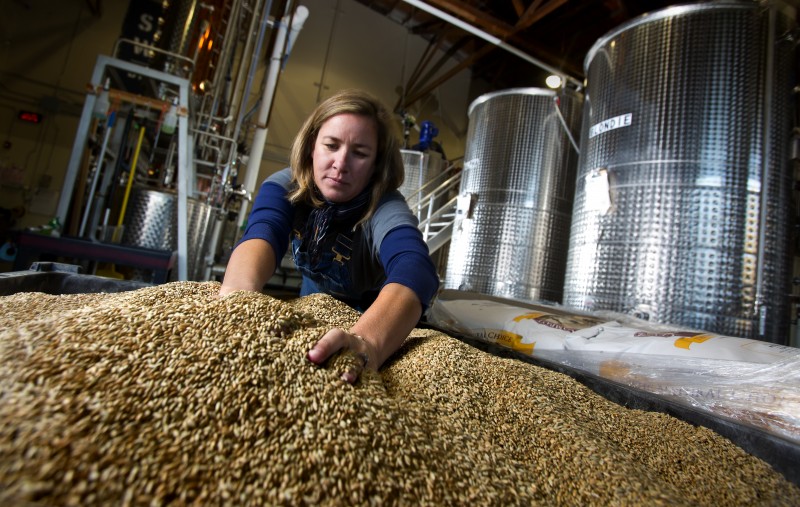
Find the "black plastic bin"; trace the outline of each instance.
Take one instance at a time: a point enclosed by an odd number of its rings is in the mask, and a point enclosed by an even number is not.
[[[0,273],[0,296],[5,296],[21,292],[39,292],[53,295],[91,293],[113,293],[134,290],[153,285],[144,282],[127,280],[119,280],[111,278],[82,274],[82,268],[76,265],[47,262],[34,262],[28,270]]]

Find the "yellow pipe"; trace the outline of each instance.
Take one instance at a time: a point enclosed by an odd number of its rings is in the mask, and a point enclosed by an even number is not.
[[[132,186],[137,163],[142,144],[145,131],[145,127],[143,125],[140,129],[137,143],[130,168],[125,192],[117,225],[119,227],[122,225]]]

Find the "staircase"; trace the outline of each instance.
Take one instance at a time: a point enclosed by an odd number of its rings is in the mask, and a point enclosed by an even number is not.
[[[416,215],[419,221],[419,227],[428,246],[431,255],[450,241],[455,218],[457,197],[461,179],[461,170],[450,167],[423,185],[406,198],[411,209]]]

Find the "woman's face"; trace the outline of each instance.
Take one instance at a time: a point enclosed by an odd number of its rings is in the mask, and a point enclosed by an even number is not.
[[[377,153],[377,127],[374,120],[368,117],[349,113],[343,113],[330,118],[323,123],[315,142],[312,155],[314,182],[326,200],[336,203],[346,202],[357,196],[368,184],[374,172]]]

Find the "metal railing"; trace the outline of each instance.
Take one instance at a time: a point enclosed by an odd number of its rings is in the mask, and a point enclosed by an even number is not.
[[[419,227],[431,253],[433,253],[447,243],[450,239],[455,216],[457,194],[461,180],[461,171],[452,166],[423,185],[407,197],[407,201],[419,220]]]

